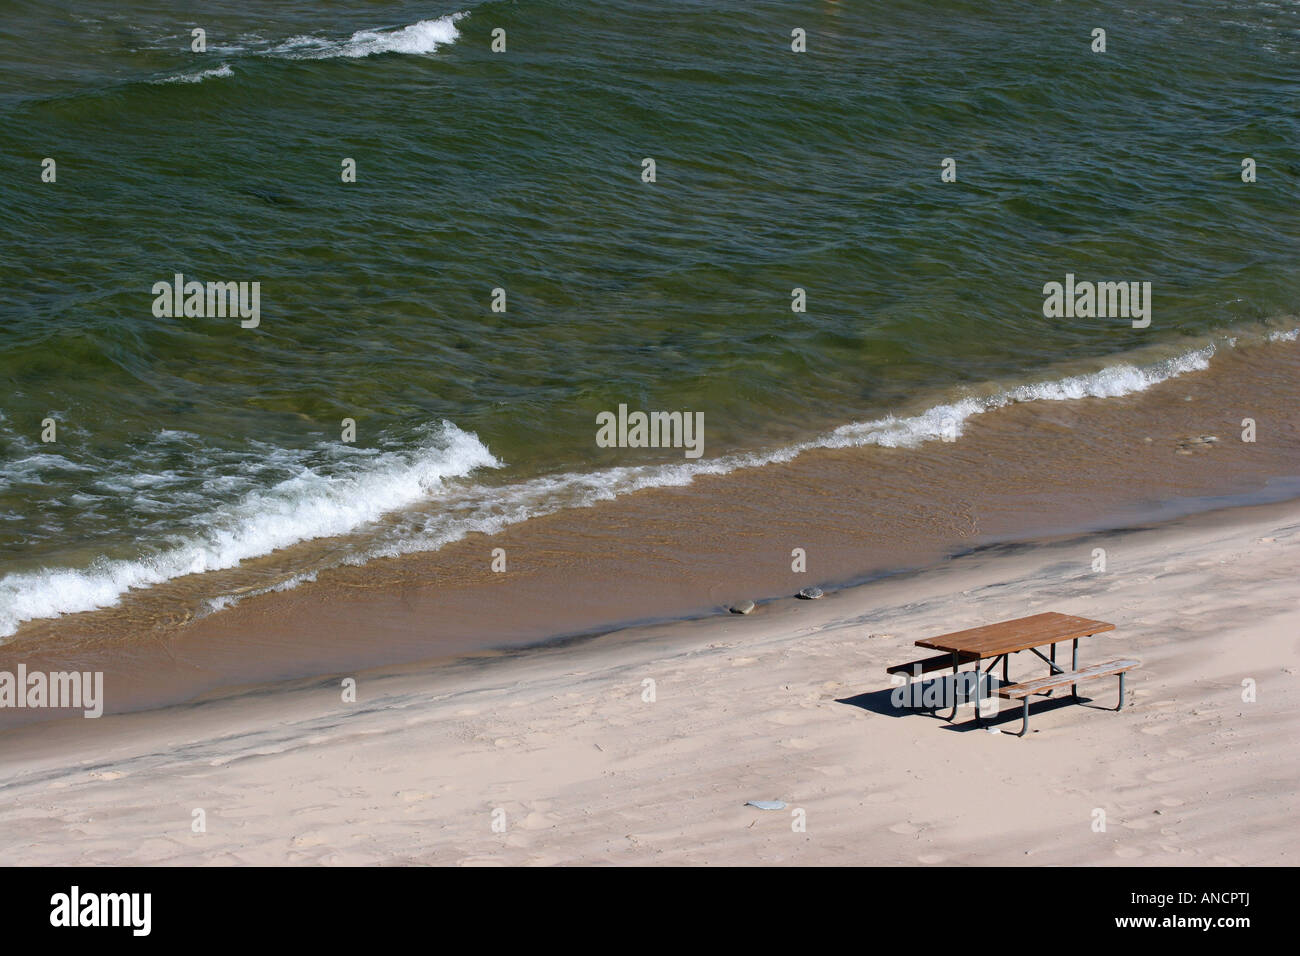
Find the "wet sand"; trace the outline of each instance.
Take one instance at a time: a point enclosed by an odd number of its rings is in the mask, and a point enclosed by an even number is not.
[[[475,535],[438,551],[329,570],[291,591],[249,597],[231,608],[194,620],[193,582],[183,579],[128,598],[121,607],[28,624],[0,650],[0,669],[103,670],[109,713],[175,703],[231,686],[457,657],[602,632],[640,622],[716,617],[736,600],[777,600],[811,584],[833,589],[910,569],[941,567],[954,556],[987,545],[1084,530],[1132,526],[1220,504],[1300,495],[1300,344],[1282,342],[1219,352],[1206,371],[1191,373],[1127,397],[1016,404],[975,417],[957,442],[931,442],[914,449],[874,447],[807,452],[790,462],[698,479],[689,487],[640,491],[612,502],[533,519],[493,536]],[[51,711],[0,711],[0,729],[60,715]],[[491,571],[492,549],[506,549],[507,572]],[[1241,441],[1243,418],[1256,420],[1257,441]],[[806,551],[806,572],[791,570],[795,548]]]

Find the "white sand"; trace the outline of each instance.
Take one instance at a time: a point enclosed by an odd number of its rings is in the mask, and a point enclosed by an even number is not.
[[[358,675],[359,703],[343,704],[337,679],[251,689],[196,705],[23,728],[1,736],[0,862],[7,864],[100,863],[835,864],[1295,864],[1300,704],[1299,505],[1230,512],[1152,530],[1086,537],[964,557],[935,570],[830,595],[820,602],[782,601],[745,616],[647,628],[569,647],[438,668]],[[1129,676],[1130,703],[1117,715],[1113,678],[1084,685],[1098,707],[1039,705],[1026,738],[969,729],[968,711],[953,726],[921,714],[888,712],[885,665],[917,658],[916,638],[1053,609],[1115,622],[1117,631],[1082,641],[1081,663],[1135,655],[1144,665]],[[785,811],[759,811],[744,802],[773,797],[789,803]],[[1026,652],[1014,659],[1013,676],[1041,672]],[[1107,550],[1107,572],[1090,570],[1096,547]],[[190,830],[194,809],[206,811],[206,833]],[[1257,682],[1257,702],[1241,700],[1246,677]],[[655,702],[642,702],[645,680],[655,681]],[[793,830],[793,810],[802,810],[807,832]],[[496,808],[504,812],[505,833],[492,831]],[[1105,811],[1105,833],[1093,830],[1096,810]],[[868,708],[837,701],[867,695]]]

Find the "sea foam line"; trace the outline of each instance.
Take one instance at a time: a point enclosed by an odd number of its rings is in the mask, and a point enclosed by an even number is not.
[[[98,560],[85,570],[49,569],[8,575],[0,580],[0,637],[12,634],[23,621],[115,605],[131,589],[149,587],[183,575],[227,568],[296,543],[354,532],[388,515],[434,501],[438,512],[412,517],[377,544],[355,552],[342,560],[355,565],[377,558],[437,549],[473,533],[491,534],[518,523],[569,508],[588,507],[643,489],[686,486],[701,477],[786,462],[815,449],[868,446],[914,447],[928,441],[959,437],[970,418],[1005,406],[1027,402],[1116,397],[1142,391],[1168,379],[1207,368],[1216,346],[1209,345],[1151,365],[1115,364],[1090,373],[1009,388],[984,397],[969,397],[937,405],[913,416],[890,416],[845,425],[811,440],[761,452],[734,453],[711,460],[610,468],[542,477],[504,486],[446,486],[443,480],[465,476],[479,468],[504,467],[476,436],[448,423],[412,452],[386,452],[347,474],[326,477],[304,466],[298,475],[204,516],[200,533],[135,560]],[[235,604],[244,596],[223,595],[207,602],[208,612]],[[314,572],[256,591],[284,590],[314,577]]]
[[[233,76],[235,71],[227,64],[223,63],[217,67],[192,74],[179,74],[152,81],[159,84],[178,83],[198,83],[210,78],[223,78]]]
[[[0,638],[13,633],[22,622],[115,605],[129,590],[153,586],[184,575],[231,568],[242,562],[306,540],[345,535],[386,515],[436,495],[446,479],[465,476],[475,469],[502,465],[476,437],[447,422],[413,451],[382,453],[347,473],[329,476],[308,467],[267,489],[255,491],[204,516],[199,531],[187,538],[179,537],[135,559],[96,560],[86,569],[55,568],[9,574],[0,579]]]
[[[1090,397],[1116,397],[1146,390],[1159,382],[1207,368],[1216,347],[1209,345],[1151,365],[1118,364],[1090,373],[1014,387],[983,398],[972,397],[938,405],[912,416],[887,416],[865,422],[847,424],[814,439],[762,452],[735,453],[710,460],[609,468],[587,473],[573,472],[529,480],[504,488],[456,490],[442,504],[446,509],[347,559],[347,563],[358,564],[381,557],[436,550],[473,533],[493,534],[517,523],[570,508],[589,507],[644,489],[688,486],[700,477],[724,475],[738,470],[788,462],[810,450],[878,445],[885,447],[914,447],[929,441],[960,437],[969,418],[1009,405],[1037,401],[1058,401]]]
[[[469,14],[461,12],[431,20],[425,20],[403,27],[386,30],[360,30],[343,41],[310,36],[299,36],[291,38],[266,51],[265,55],[280,56],[295,59],[358,58],[384,53],[420,55],[432,53],[440,46],[452,43],[460,36],[455,24]]]
[[[209,48],[212,53],[223,56],[248,55],[300,60],[342,58],[361,58],[384,53],[426,55],[435,52],[439,47],[454,43],[460,35],[455,23],[469,15],[465,11],[430,20],[424,20],[406,26],[387,29],[356,31],[344,40],[308,35],[295,36],[268,48],[237,44],[213,45]],[[182,83],[198,83],[208,79],[234,76],[234,70],[227,62],[216,67],[196,73],[181,73],[150,81],[159,84]]]

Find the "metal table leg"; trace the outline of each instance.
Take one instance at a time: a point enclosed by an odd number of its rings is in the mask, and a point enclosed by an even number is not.
[[[1001,661],[1003,672],[1003,683],[1009,683],[1008,676],[1008,653],[993,658],[981,676],[980,667],[980,661],[976,661],[975,668],[976,684],[975,688],[976,698],[976,721],[980,720],[982,716],[981,701],[983,695],[982,691],[989,686],[988,677]]]
[[[955,717],[957,711],[958,701],[958,685],[959,655],[955,650],[952,654],[952,679],[953,683],[952,690],[953,696],[951,712],[944,719],[950,723]]]

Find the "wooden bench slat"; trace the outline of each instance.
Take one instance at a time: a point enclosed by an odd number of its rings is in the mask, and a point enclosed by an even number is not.
[[[1130,659],[1120,659],[1091,666],[1075,671],[1008,685],[1001,686],[997,692],[998,696],[1009,699],[1016,699],[1043,693],[1047,691],[1093,679],[1120,674],[1141,665],[1139,661]]]

